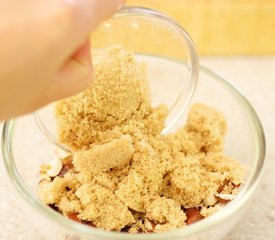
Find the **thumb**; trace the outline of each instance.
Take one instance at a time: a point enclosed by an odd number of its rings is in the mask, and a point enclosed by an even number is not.
[[[90,45],[90,40],[87,40],[77,51],[71,58],[69,58],[57,73],[50,83],[48,88],[44,95],[46,101],[51,101],[71,96],[83,90],[91,84],[93,77],[93,71],[91,54]]]

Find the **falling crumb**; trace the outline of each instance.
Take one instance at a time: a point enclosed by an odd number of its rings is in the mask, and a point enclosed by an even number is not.
[[[110,130],[119,125],[123,125],[131,120],[141,119],[150,116],[150,101],[149,88],[146,79],[146,74],[144,64],[138,64],[135,59],[133,53],[127,51],[119,47],[113,47],[95,54],[94,59],[95,79],[90,88],[76,96],[59,102],[56,108],[56,114],[59,124],[59,141],[67,145],[76,150],[87,148],[96,141],[101,133]],[[135,123],[140,124],[140,122]]]
[[[39,184],[38,194],[42,202],[49,205],[69,218],[90,226],[112,231],[117,231],[133,233],[145,233],[162,232],[184,227],[211,215],[219,210],[235,197],[243,181],[243,167],[239,162],[223,154],[224,138],[227,130],[226,119],[222,113],[202,103],[195,104],[190,108],[186,124],[176,132],[165,136],[161,134],[168,111],[166,105],[160,105],[155,108],[151,106],[150,93],[146,76],[146,65],[137,62],[133,53],[119,46],[115,46],[96,52],[94,56],[95,79],[92,85],[85,91],[73,97],[58,102],[56,108],[59,142],[71,149],[71,155],[64,158],[58,175],[54,177],[45,175],[52,166],[42,165],[41,170],[43,177]]]

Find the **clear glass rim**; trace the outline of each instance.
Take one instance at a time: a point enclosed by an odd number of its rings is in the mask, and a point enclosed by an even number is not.
[[[197,54],[195,45],[192,39],[186,30],[180,25],[172,19],[165,15],[160,12],[156,11],[152,9],[138,6],[126,6],[121,9],[114,17],[114,18],[125,15],[127,16],[129,14],[134,15],[153,16],[161,20],[166,22],[172,26],[176,31],[180,33],[181,36],[184,40],[187,47],[191,67],[190,69],[189,82],[187,87],[181,94],[177,100],[173,105],[171,111],[175,107],[180,103],[182,105],[181,109],[175,117],[171,120],[167,126],[163,129],[162,134],[168,133],[171,129],[181,117],[184,113],[193,96],[195,92],[198,81],[199,75],[199,60]]]
[[[122,8],[119,12],[114,15],[113,18],[132,16],[138,15],[139,16],[146,16],[153,17],[160,20],[165,22],[171,26],[175,31],[179,33],[187,47],[187,50],[190,63],[189,81],[186,87],[180,94],[178,98],[171,108],[171,112],[180,105],[180,110],[171,120],[170,115],[168,115],[169,123],[168,123],[166,118],[166,127],[163,129],[162,134],[166,134],[169,133],[170,129],[174,126],[184,113],[194,94],[198,82],[199,74],[199,62],[198,57],[196,51],[195,45],[192,40],[188,33],[181,26],[171,19],[163,14],[154,10],[147,8],[134,6],[128,7],[127,6]],[[64,145],[59,144],[57,140],[45,123],[40,115],[39,111],[34,113],[35,120],[39,128],[44,135],[54,144],[58,147],[66,151],[71,151]]]
[[[12,149],[13,128],[16,120],[12,120],[5,122],[2,135],[2,149],[4,162],[10,179],[14,186],[26,202],[39,213],[56,223],[77,234],[89,236],[102,237],[105,239],[144,240],[145,239],[170,239],[180,237],[187,237],[204,231],[224,221],[229,218],[239,210],[250,199],[258,184],[261,176],[264,163],[265,153],[265,139],[262,125],[254,109],[241,93],[229,83],[221,78],[211,71],[203,67],[200,67],[200,71],[210,76],[212,80],[216,81],[229,91],[239,102],[242,107],[245,111],[254,127],[254,133],[256,145],[256,152],[251,171],[244,186],[236,199],[214,215],[202,220],[187,227],[180,229],[164,233],[144,234],[131,234],[105,231],[101,229],[90,227],[70,220],[41,203],[36,197],[28,192],[28,189],[15,166]]]

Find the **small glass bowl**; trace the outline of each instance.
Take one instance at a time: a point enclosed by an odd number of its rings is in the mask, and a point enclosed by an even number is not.
[[[167,134],[183,114],[191,99],[194,93],[198,79],[199,67],[198,59],[194,45],[191,39],[185,30],[171,19],[162,14],[150,9],[138,7],[124,7],[112,18],[104,22],[92,36],[92,50],[100,50],[115,45],[121,45],[127,49],[133,51],[136,57],[139,62],[145,62],[147,75],[152,97],[152,105],[166,104],[169,108],[170,112],[166,120],[166,127],[162,133]],[[39,127],[48,139],[63,149],[68,147],[58,145],[57,129],[57,125],[53,103],[38,111],[35,115],[36,121]],[[165,65],[161,62],[151,61],[150,56],[160,59],[165,58],[182,63],[180,68],[175,69],[172,64]]]
[[[80,224],[64,217],[39,201],[36,192],[38,180],[39,166],[44,162],[50,161],[54,150],[53,144],[48,141],[35,124],[35,121],[32,115],[9,121],[5,123],[3,131],[2,142],[2,147],[4,162],[10,179],[20,196],[17,201],[22,204],[22,208],[30,219],[32,224],[49,240],[154,240],[171,240],[175,239],[194,240],[219,240],[233,228],[236,223],[241,220],[258,185],[263,168],[265,153],[265,141],[263,129],[259,119],[249,102],[231,85],[207,69],[200,67],[200,77],[196,92],[191,102],[201,102],[209,105],[223,112],[228,122],[228,131],[225,141],[225,154],[238,160],[244,164],[246,168],[246,180],[236,199],[235,199],[214,215],[181,229],[163,233],[151,234],[133,234],[110,232]],[[176,68],[181,68],[182,63],[178,62],[173,62],[167,59],[159,59],[160,63],[166,66],[171,64]],[[166,91],[165,87],[162,92]]]

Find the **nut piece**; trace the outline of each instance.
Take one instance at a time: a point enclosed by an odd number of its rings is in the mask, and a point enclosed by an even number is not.
[[[226,203],[231,201],[235,199],[236,197],[236,195],[232,194],[215,194],[216,197],[219,203]]]
[[[81,219],[78,218],[78,214],[80,213],[72,213],[68,215],[68,218],[72,220],[77,222],[82,223]]]
[[[206,197],[204,200],[204,203],[209,206],[214,206],[217,202],[217,198],[215,196],[213,192],[210,192]]]
[[[60,158],[60,159],[64,159],[70,156],[71,156],[72,153],[69,152],[61,149],[60,148],[56,148],[54,152],[56,153],[54,154]]]
[[[56,157],[50,162],[49,167],[49,168],[46,172],[47,175],[51,177],[55,177],[61,172],[63,165],[62,160],[60,158]]]
[[[144,224],[145,230],[147,233],[151,233],[154,232],[155,227],[155,223],[154,222],[149,220],[150,219],[145,218],[144,220]]]
[[[51,181],[51,177],[44,173],[40,175],[39,178],[38,184],[40,185],[43,181],[51,182],[49,181]]]
[[[186,224],[188,225],[196,222],[204,218],[201,214],[199,209],[195,208],[189,208],[191,209],[187,209],[185,212],[185,213],[187,217]]]
[[[38,188],[40,188],[44,185],[49,183],[51,181],[47,179],[42,179],[39,181]]]
[[[201,208],[200,213],[203,217],[208,217],[214,214],[226,205],[222,203],[219,203],[215,204],[215,205],[211,207],[205,206]]]

